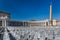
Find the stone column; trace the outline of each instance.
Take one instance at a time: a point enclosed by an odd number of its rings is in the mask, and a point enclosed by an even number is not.
[[[6,27],[6,20],[3,19],[2,22],[2,27]]]
[[[53,24],[52,13],[52,3],[50,6],[50,26],[54,25]]]
[[[24,23],[23,21],[23,25],[24,27]]]
[[[3,20],[2,21],[2,27],[6,26],[5,25],[4,23],[6,22]]]
[[[6,19],[5,22],[5,28],[7,26],[6,23]]]
[[[45,26],[47,26],[46,23],[45,21]]]

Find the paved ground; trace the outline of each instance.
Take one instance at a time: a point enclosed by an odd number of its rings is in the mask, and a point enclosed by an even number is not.
[[[34,27],[7,27],[7,30],[10,40],[60,40],[60,27],[54,28],[46,28]],[[0,40],[3,40],[3,35],[5,34],[1,35],[0,36]],[[2,30],[1,33],[5,31],[1,29],[0,30]]]

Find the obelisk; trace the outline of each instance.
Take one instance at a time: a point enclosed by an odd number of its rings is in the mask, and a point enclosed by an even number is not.
[[[53,22],[52,13],[52,4],[50,4],[50,26],[53,26]]]

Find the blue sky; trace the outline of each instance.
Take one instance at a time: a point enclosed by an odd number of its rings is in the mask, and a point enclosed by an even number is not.
[[[0,0],[0,11],[2,11],[9,12],[11,15],[11,19],[24,20],[33,20],[31,19],[40,20],[49,19],[49,11],[50,9],[49,8],[51,0]],[[56,19],[60,19],[60,0],[54,0],[53,3],[53,18]]]

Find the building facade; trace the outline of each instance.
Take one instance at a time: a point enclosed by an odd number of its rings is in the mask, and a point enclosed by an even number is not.
[[[48,20],[36,21],[21,21],[13,20],[9,19],[11,18],[9,13],[4,12],[0,12],[0,26],[24,26],[28,27],[33,26],[40,26],[38,27],[43,26],[51,26],[50,23],[50,21]],[[53,21],[52,26],[60,26],[60,20],[51,20]]]

